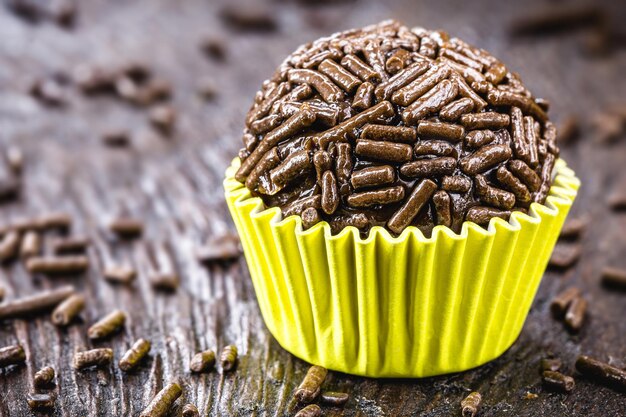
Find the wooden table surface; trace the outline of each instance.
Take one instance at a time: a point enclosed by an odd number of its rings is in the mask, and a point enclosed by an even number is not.
[[[584,182],[571,217],[585,216],[591,221],[581,241],[584,250],[581,262],[567,272],[547,272],[520,338],[501,358],[469,372],[420,380],[378,380],[331,373],[325,387],[351,394],[345,409],[324,408],[326,415],[365,416],[460,416],[460,400],[471,390],[479,390],[485,398],[481,416],[617,416],[626,414],[626,396],[578,376],[573,394],[555,394],[542,390],[538,361],[549,353],[559,356],[571,375],[577,354],[588,354],[622,367],[626,366],[626,294],[606,290],[599,285],[599,272],[604,265],[626,267],[626,215],[613,213],[606,204],[607,193],[626,182],[626,137],[609,146],[598,144],[589,125],[592,116],[612,103],[626,102],[626,55],[623,49],[605,58],[591,58],[581,53],[580,33],[514,39],[507,35],[507,25],[517,15],[566,2],[428,2],[412,0],[335,2],[304,6],[296,1],[256,2],[275,12],[276,30],[261,33],[235,32],[221,21],[218,12],[233,1],[167,0],[115,1],[96,0],[79,3],[76,26],[68,31],[47,20],[32,24],[0,6],[0,146],[17,145],[25,154],[23,193],[19,201],[0,205],[0,225],[51,211],[65,211],[74,217],[73,233],[92,237],[90,273],[76,278],[33,278],[19,262],[0,269],[0,285],[7,289],[7,300],[71,282],[87,296],[89,302],[81,321],[65,329],[55,328],[46,315],[29,320],[0,321],[0,346],[21,342],[27,351],[26,366],[0,369],[0,416],[31,416],[25,401],[37,369],[51,363],[58,371],[56,416],[137,416],[158,389],[178,377],[185,391],[178,404],[193,402],[208,416],[295,415],[292,394],[309,366],[283,350],[265,329],[243,258],[233,264],[202,266],[195,257],[193,249],[211,237],[234,229],[223,198],[222,179],[225,168],[239,148],[244,116],[258,87],[288,53],[301,43],[328,33],[393,17],[412,25],[441,28],[491,52],[520,73],[535,95],[552,101],[551,117],[558,121],[576,113],[585,127],[580,141],[563,148],[563,156]],[[67,106],[51,109],[27,94],[33,79],[59,73],[70,74],[79,63],[113,66],[133,60],[145,62],[175,87],[172,102],[178,111],[177,131],[167,139],[148,124],[147,111],[110,96],[85,97],[71,84],[66,87]],[[74,372],[70,364],[75,348],[111,346],[118,359],[138,336],[152,340],[151,356],[135,373],[123,374],[116,365],[105,371]],[[552,296],[573,284],[581,287],[590,304],[588,320],[580,335],[571,335],[548,312]],[[190,356],[199,349],[218,348],[235,343],[241,354],[236,372],[191,376],[188,371]],[[125,330],[108,341],[92,344],[85,335],[89,324],[116,307],[130,314]],[[104,225],[120,212],[143,219],[146,226],[142,239],[121,244],[110,237]],[[181,286],[173,295],[154,291],[148,281],[149,272],[163,264],[170,264],[181,276]],[[113,286],[102,278],[103,266],[124,261],[138,268],[138,278],[132,287]],[[225,63],[207,59],[198,46],[209,35],[224,39],[227,53]],[[130,148],[105,148],[100,138],[104,131],[121,128],[132,132]],[[195,85],[204,76],[213,78],[218,97],[209,103],[198,98]],[[617,23],[626,19],[624,4],[607,1],[605,6]],[[276,366],[283,367],[283,378],[271,377]]]

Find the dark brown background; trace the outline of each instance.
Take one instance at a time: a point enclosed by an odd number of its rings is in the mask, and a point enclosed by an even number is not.
[[[276,11],[277,31],[266,33],[235,33],[221,22],[217,12],[231,1],[81,1],[76,28],[67,31],[47,21],[32,25],[0,7],[0,144],[18,144],[26,154],[24,196],[19,202],[0,206],[0,225],[27,215],[58,209],[75,215],[75,233],[89,233],[97,243],[89,250],[93,266],[88,276],[72,279],[32,279],[20,264],[0,270],[0,285],[6,286],[10,298],[71,281],[91,299],[82,322],[60,331],[45,317],[32,321],[7,321],[0,323],[0,346],[21,342],[28,352],[27,367],[0,370],[0,416],[29,416],[25,400],[35,370],[50,363],[60,372],[56,416],[135,416],[163,384],[181,376],[184,387],[183,401],[196,403],[206,416],[291,415],[291,395],[308,366],[281,349],[268,333],[262,321],[243,259],[233,265],[202,267],[194,257],[193,248],[211,236],[233,229],[222,195],[223,171],[239,148],[244,115],[257,88],[286,55],[303,42],[328,33],[394,17],[409,24],[444,29],[490,51],[520,73],[535,95],[549,99],[555,121],[576,112],[587,126],[591,116],[611,103],[624,102],[626,59],[623,49],[606,58],[590,58],[581,53],[579,33],[511,40],[506,34],[507,25],[515,16],[565,2],[416,2],[411,0],[339,2],[307,7],[291,2],[259,3]],[[584,255],[577,267],[565,273],[547,273],[520,339],[503,357],[476,370],[451,376],[417,380],[373,380],[332,373],[325,386],[351,394],[343,413],[347,416],[459,416],[459,401],[472,389],[484,394],[483,416],[624,416],[626,396],[580,378],[572,395],[543,392],[537,363],[548,351],[561,357],[570,373],[577,354],[586,353],[620,366],[626,366],[626,294],[603,290],[598,283],[599,270],[606,264],[626,267],[626,215],[612,214],[604,201],[608,192],[625,180],[625,138],[613,146],[597,146],[592,129],[586,129],[579,143],[565,148],[563,155],[584,182],[572,217],[584,215],[593,220],[583,239]],[[70,73],[79,62],[115,65],[133,58],[145,61],[175,86],[173,103],[180,112],[176,135],[167,140],[150,129],[145,112],[110,97],[86,98],[69,85],[69,102],[64,109],[48,109],[27,94],[32,79],[58,72]],[[112,346],[118,359],[134,338],[147,337],[154,343],[150,358],[135,374],[122,374],[116,366],[109,371],[74,373],[69,366],[74,348],[88,346],[86,326],[116,306],[129,311],[130,320],[123,333],[95,346]],[[580,335],[570,335],[547,312],[551,296],[574,283],[584,289],[590,304],[589,320]],[[197,349],[218,348],[234,342],[242,353],[239,368],[231,375],[188,376],[188,360]],[[147,226],[143,241],[113,246],[103,225],[121,211],[144,219]],[[182,277],[181,289],[173,296],[153,292],[146,277],[159,253],[172,261]],[[141,271],[133,288],[113,287],[101,278],[101,267],[114,259],[129,261]],[[225,64],[209,61],[199,50],[199,42],[209,34],[226,40],[228,56]],[[129,128],[133,133],[131,149],[105,149],[98,137],[109,128]],[[212,76],[219,94],[213,103],[204,103],[195,93],[196,82],[204,75]],[[626,18],[619,2],[605,2],[616,23]],[[269,376],[276,361],[284,366],[284,381],[274,381]],[[537,399],[524,399],[527,392],[539,394]],[[329,415],[342,415],[339,410],[326,409]]]

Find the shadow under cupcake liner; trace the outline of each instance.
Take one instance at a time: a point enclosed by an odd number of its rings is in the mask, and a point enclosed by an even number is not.
[[[233,178],[240,161],[236,158],[226,173],[224,184],[226,199],[240,237],[261,311],[267,327],[283,348],[301,359],[336,371],[371,377],[424,377],[466,370],[483,364],[501,355],[512,345],[519,335],[563,224],[581,183],[561,159],[555,166],[556,176],[544,206],[533,202],[528,214],[514,211],[508,222],[494,217],[486,229],[469,222],[464,223],[460,235],[443,226],[437,226],[429,239],[416,227],[408,227],[399,237],[392,237],[385,228],[374,227],[364,239],[356,228],[348,227],[335,236],[331,234],[330,227],[325,221],[303,231],[300,216],[283,218],[279,208],[265,208],[261,199],[252,196],[243,184]]]

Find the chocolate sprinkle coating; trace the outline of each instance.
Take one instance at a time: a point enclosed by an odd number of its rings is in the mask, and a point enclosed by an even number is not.
[[[494,216],[507,220],[513,211],[527,211],[532,202],[544,203],[551,185],[554,165],[559,156],[555,127],[548,119],[543,101],[532,96],[518,76],[493,56],[441,31],[433,32],[418,28],[410,29],[395,21],[386,21],[375,25],[331,35],[300,47],[282,63],[271,79],[265,82],[246,118],[242,164],[236,175],[255,196],[262,198],[267,207],[280,207],[284,216],[306,214],[305,227],[310,227],[320,221],[327,221],[335,234],[348,225],[356,225],[364,236],[372,226],[382,226],[399,235],[407,226],[416,226],[429,236],[435,225],[446,225],[458,233],[464,221],[471,221],[485,227]]]

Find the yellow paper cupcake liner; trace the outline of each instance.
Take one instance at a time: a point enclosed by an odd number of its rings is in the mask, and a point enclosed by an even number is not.
[[[371,377],[423,377],[465,370],[484,364],[505,352],[518,337],[567,214],[576,196],[580,182],[561,159],[555,166],[556,176],[545,205],[532,204],[528,215],[515,211],[508,222],[497,218],[491,220],[487,229],[469,222],[464,223],[460,235],[443,226],[436,226],[431,237],[427,239],[417,227],[409,227],[398,237],[393,237],[382,227],[373,227],[364,240],[355,227],[348,227],[337,235],[332,235],[328,224],[323,222],[303,231],[299,215],[283,219],[279,208],[265,208],[261,199],[252,196],[243,184],[233,178],[240,161],[236,159],[226,173],[224,184],[226,199],[241,240],[262,315],[269,330],[283,348],[305,361],[338,371]]]

